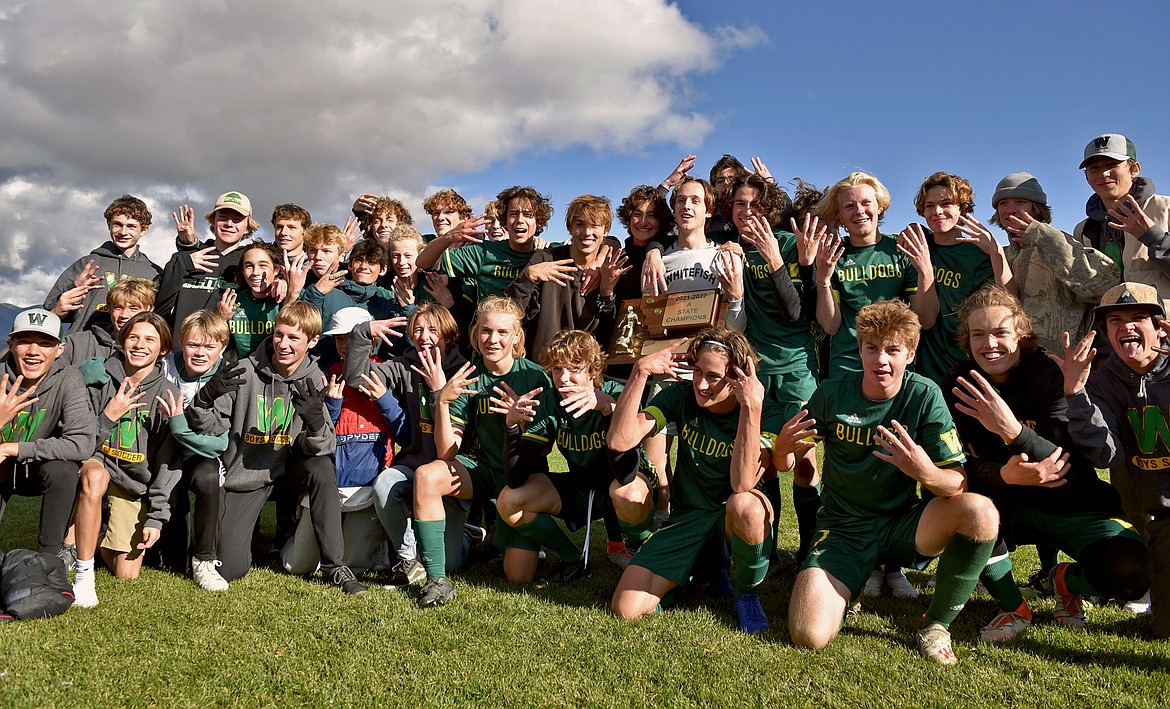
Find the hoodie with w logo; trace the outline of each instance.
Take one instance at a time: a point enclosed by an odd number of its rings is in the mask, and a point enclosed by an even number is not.
[[[236,492],[247,492],[269,486],[285,473],[290,456],[332,456],[336,446],[335,432],[325,404],[321,403],[322,414],[327,424],[321,431],[307,431],[293,401],[293,384],[300,382],[318,392],[322,387],[322,373],[313,356],[308,355],[287,380],[277,374],[271,360],[273,348],[271,339],[267,339],[246,359],[241,361],[244,382],[237,391],[218,397],[211,408],[203,407],[197,397],[187,412],[191,429],[196,433],[215,436],[228,432],[227,448],[221,457],[225,472],[224,489]]]

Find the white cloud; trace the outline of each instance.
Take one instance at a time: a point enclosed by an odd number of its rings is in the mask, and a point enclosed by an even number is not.
[[[219,192],[236,188],[250,195],[262,224],[272,205],[293,200],[330,220],[341,219],[355,195],[370,188],[407,198],[415,208],[428,186],[443,176],[472,173],[525,150],[580,145],[625,151],[649,143],[697,144],[712,128],[712,120],[686,103],[687,77],[718,69],[727,53],[768,40],[757,28],[702,28],[689,21],[673,3],[606,0],[587,4],[536,0],[408,0],[392,2],[179,3],[151,0],[133,3],[29,3],[0,13],[0,247],[10,258],[0,266],[0,298],[20,272],[35,287],[29,268],[55,272],[102,241],[103,204],[126,191],[142,196],[155,211],[155,228],[146,250],[163,258],[170,250],[169,211],[188,198],[200,215]]]

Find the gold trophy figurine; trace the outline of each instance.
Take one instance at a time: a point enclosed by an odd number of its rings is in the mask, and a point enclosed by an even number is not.
[[[627,312],[619,325],[619,334],[615,341],[617,351],[613,354],[638,358],[641,345],[642,338],[638,337],[640,321],[633,307],[627,305]]]

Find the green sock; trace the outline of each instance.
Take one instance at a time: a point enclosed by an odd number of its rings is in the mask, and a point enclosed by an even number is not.
[[[421,559],[425,567],[428,578],[446,577],[446,555],[445,536],[446,520],[419,520],[415,519],[414,524],[417,543]]]
[[[1059,550],[1055,546],[1047,544],[1037,544],[1036,549],[1041,569],[1047,572],[1056,566],[1059,562]]]
[[[1006,553],[1001,556],[992,558],[988,562],[978,578],[1000,605],[1000,609],[1014,611],[1023,603],[1023,598],[1019,588],[1012,575],[1012,564],[1010,558]]]
[[[1073,563],[1065,569],[1064,578],[1065,586],[1068,592],[1075,595],[1088,596],[1096,596],[1100,595],[1096,588],[1085,578],[1081,564],[1077,563]]]
[[[635,524],[628,523],[623,520],[619,520],[620,526],[629,548],[636,551],[650,537],[653,521],[653,514],[649,514],[642,522]]]
[[[515,527],[515,531],[527,539],[539,545],[548,547],[554,551],[562,561],[575,561],[580,559],[582,555],[581,549],[572,541],[552,516],[546,513],[538,513],[531,522]]]
[[[937,571],[937,582],[933,599],[926,612],[924,626],[935,621],[947,628],[962,610],[974,589],[995,545],[996,540],[978,541],[956,533],[940,556]]]
[[[742,539],[737,535],[732,534],[732,557],[735,565],[734,588],[737,597],[750,592],[763,581],[768,571],[771,543],[771,530],[764,541],[758,544],[751,544]]]
[[[820,486],[810,487],[805,487],[793,485],[793,506],[797,521],[799,545],[797,555],[797,561],[802,561],[807,555],[811,540],[816,530],[817,516],[821,505],[820,494]]]

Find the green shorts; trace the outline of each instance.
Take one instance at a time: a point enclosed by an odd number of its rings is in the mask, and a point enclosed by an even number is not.
[[[456,455],[456,460],[466,468],[472,483],[473,495],[474,500],[490,500],[494,502],[500,492],[506,484],[503,472],[495,469],[472,455]]]
[[[800,371],[781,374],[760,374],[759,378],[764,387],[767,397],[780,406],[782,410],[787,411],[791,408],[793,415],[801,409],[811,397],[817,386],[817,380],[814,373],[807,371]]]
[[[879,564],[888,563],[904,567],[923,569],[934,558],[919,554],[916,549],[916,533],[926,503],[919,503],[903,513],[887,517],[861,517],[845,515],[821,508],[809,553],[801,568],[821,568],[849,588],[851,598],[856,598],[866,580]]]
[[[1108,513],[1095,511],[1062,513],[1056,514],[1009,503],[997,503],[1001,517],[1001,536],[1008,547],[1014,549],[1019,545],[1034,544],[1047,544],[1054,545],[1074,559],[1079,559],[1084,548],[1090,544],[1102,539],[1122,536],[1142,542],[1141,537],[1126,520],[1119,517],[1110,517]]]
[[[690,581],[697,562],[702,558],[716,557],[721,560],[731,558],[725,535],[725,524],[726,510],[722,507],[715,510],[689,510],[672,512],[670,519],[662,528],[652,534],[639,550],[630,563],[644,568],[681,586]]]

